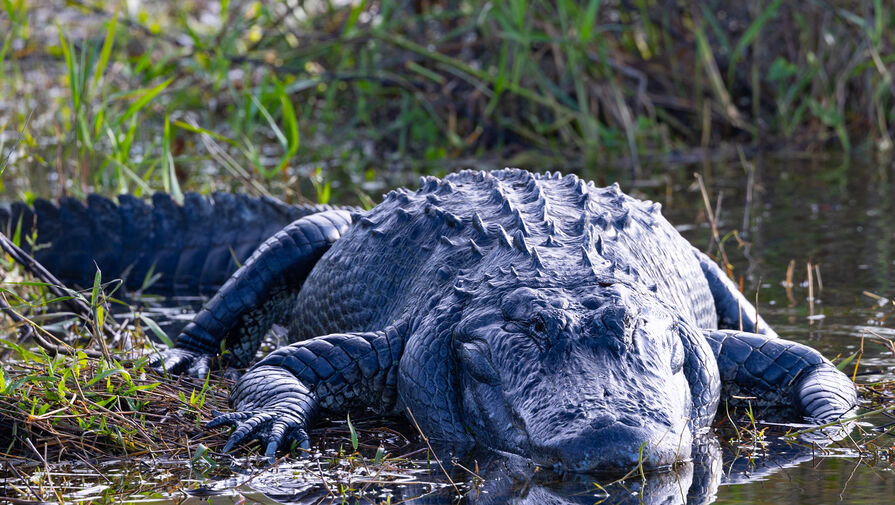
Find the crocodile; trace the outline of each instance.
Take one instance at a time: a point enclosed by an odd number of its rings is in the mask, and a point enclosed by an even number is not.
[[[142,274],[163,263],[167,289],[183,284],[214,285],[218,279],[203,256],[244,234],[259,245],[180,333],[175,347],[160,353],[154,365],[165,371],[203,376],[214,366],[243,368],[252,364],[264,336],[274,324],[288,327],[289,344],[264,356],[242,375],[231,393],[232,412],[217,415],[207,427],[235,426],[224,450],[258,438],[269,457],[292,443],[309,448],[308,426],[321,414],[368,408],[385,415],[407,415],[429,439],[523,456],[543,467],[575,472],[667,466],[690,457],[692,442],[707,432],[722,400],[733,407],[748,405],[780,420],[821,423],[838,420],[856,408],[855,385],[815,349],[779,338],[716,263],[686,241],[661,214],[661,205],[627,196],[616,184],[602,189],[576,176],[508,169],[490,172],[462,171],[439,178],[423,177],[417,190],[395,189],[371,210],[304,207],[296,211],[266,201],[267,218],[248,217],[219,244],[206,243],[219,227],[215,200],[191,195],[182,210],[162,195],[143,212],[156,251],[137,257],[120,237],[140,232],[126,211],[91,211],[66,200],[77,216],[118,216],[105,228],[93,217],[90,230],[111,229],[102,240],[79,239],[102,251],[121,250],[97,262],[107,278],[137,261]],[[77,277],[91,279],[84,258],[73,262],[51,251],[72,230],[37,219],[38,243],[42,242],[44,226],[54,227],[51,244],[42,254]],[[54,213],[45,207],[42,214],[74,223],[70,211]],[[303,215],[261,240],[287,216]],[[115,206],[96,197],[88,209]],[[119,208],[139,204],[119,197]],[[211,264],[237,266],[230,257]],[[175,247],[164,244],[177,234]]]

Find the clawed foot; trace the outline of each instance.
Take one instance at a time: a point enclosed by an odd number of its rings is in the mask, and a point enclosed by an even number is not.
[[[157,354],[150,360],[149,365],[159,371],[174,375],[186,374],[194,377],[203,378],[208,375],[214,356],[210,354],[197,352],[175,347],[162,351]]]
[[[277,406],[261,410],[239,411],[226,414],[215,412],[215,417],[205,425],[207,429],[228,425],[236,428],[229,438],[223,449],[227,453],[236,445],[258,439],[265,447],[265,457],[273,461],[277,450],[286,444],[293,441],[302,449],[306,450],[310,448],[310,442],[306,430],[306,422],[298,409],[282,406]]]

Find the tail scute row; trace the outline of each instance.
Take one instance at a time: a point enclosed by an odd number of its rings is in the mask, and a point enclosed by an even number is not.
[[[32,208],[20,202],[0,207],[0,230],[10,237],[20,236],[20,245],[62,281],[73,286],[91,287],[98,265],[104,280],[123,278],[129,290],[141,289],[148,280],[155,278],[145,291],[167,295],[210,294],[217,290],[258,245],[288,224],[302,217],[335,208],[327,205],[288,205],[272,198],[221,193],[205,196],[194,193],[185,193],[183,206],[177,203],[167,193],[155,193],[151,204],[131,195],[119,195],[116,202],[99,195],[89,195],[85,203],[75,198],[62,197],[57,204],[41,199],[36,200]]]

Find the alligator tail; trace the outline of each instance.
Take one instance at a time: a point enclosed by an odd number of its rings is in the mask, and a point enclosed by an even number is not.
[[[32,208],[18,201],[7,207],[0,207],[0,230],[9,237],[18,237],[19,245],[65,284],[85,288],[93,285],[97,266],[101,270],[103,280],[121,278],[128,290],[169,295],[213,294],[262,242],[288,224],[302,217],[335,208],[327,205],[288,205],[272,198],[221,193],[205,196],[194,193],[185,193],[183,206],[178,204],[168,194],[155,193],[150,204],[132,195],[119,195],[117,203],[100,195],[89,195],[86,204],[75,198],[62,197],[57,204],[41,199],[35,201]]]

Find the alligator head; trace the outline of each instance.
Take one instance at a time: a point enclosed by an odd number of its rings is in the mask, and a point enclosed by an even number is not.
[[[693,436],[688,422],[692,409],[691,390],[683,370],[687,351],[681,332],[693,331],[649,290],[614,278],[583,282],[567,276],[521,278],[514,274],[491,279],[468,300],[461,319],[453,331],[451,343],[456,362],[456,381],[463,422],[480,445],[531,457],[535,463],[561,471],[626,471],[640,463],[648,467],[663,467],[689,458]]]

